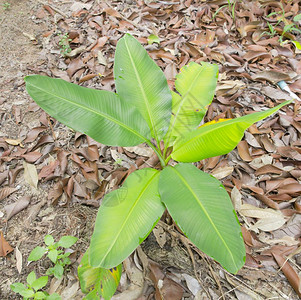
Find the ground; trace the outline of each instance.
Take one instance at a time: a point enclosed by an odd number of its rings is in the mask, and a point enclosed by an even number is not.
[[[46,4],[41,1],[1,0],[0,13],[0,92],[0,223],[4,238],[14,250],[0,257],[0,299],[19,299],[9,288],[13,282],[25,282],[28,274],[34,269],[40,277],[50,265],[47,259],[27,265],[27,257],[34,247],[42,245],[45,234],[52,234],[56,240],[65,235],[71,235],[79,238],[72,250],[72,264],[60,282],[52,281],[46,288],[58,292],[65,299],[83,299],[76,272],[81,256],[87,249],[97,211],[104,194],[118,186],[134,164],[154,163],[148,148],[143,145],[139,153],[116,147],[106,147],[83,135],[74,132],[42,112],[25,91],[24,75],[39,74],[57,77],[88,87],[114,90],[112,67],[116,42],[126,31],[138,38],[165,73],[170,87],[174,86],[175,76],[181,67],[190,61],[207,61],[219,64],[220,73],[217,94],[205,120],[239,116],[251,111],[273,106],[291,97],[273,84],[280,80],[286,80],[294,93],[301,93],[300,68],[300,51],[289,41],[298,40],[298,32],[289,32],[292,36],[281,36],[282,23],[278,22],[273,11],[282,13],[279,3],[268,4],[263,1],[236,2],[233,11],[226,1],[107,1],[50,1]],[[167,284],[178,292],[173,296],[168,290],[166,299],[206,299],[297,299],[300,265],[300,175],[300,105],[297,101],[277,115],[250,128],[238,148],[226,156],[204,160],[196,165],[222,180],[231,197],[241,223],[247,251],[246,266],[234,276],[190,244],[166,213],[152,234],[125,263],[122,279],[114,299],[158,299],[158,278],[168,278]],[[298,1],[283,1],[285,19],[291,21],[300,10]],[[147,44],[147,37],[151,34],[159,35],[160,44]],[[266,20],[279,31],[273,37],[263,32],[268,30]],[[262,217],[263,208],[266,213],[273,213],[273,222]],[[21,269],[17,255],[19,250],[22,256]],[[287,256],[289,260],[281,271],[282,262]],[[289,42],[281,44],[280,37]]]

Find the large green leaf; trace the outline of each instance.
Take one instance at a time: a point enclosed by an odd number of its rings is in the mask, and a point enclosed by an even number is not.
[[[265,118],[274,113],[283,106],[290,103],[292,101],[286,101],[281,104],[271,109],[265,111],[253,113],[245,116],[205,126],[203,126],[189,133],[187,133],[185,138],[179,138],[175,141],[174,150],[171,156],[175,160],[183,162],[195,162],[210,157],[226,154],[233,150],[242,138],[245,130],[254,123]]]
[[[174,167],[168,167],[163,170],[160,177],[159,186],[159,191],[162,199],[172,217],[187,237],[201,250],[215,259],[226,269],[230,272],[235,273],[242,267],[245,261],[245,248],[238,220],[227,192],[219,181],[208,174],[201,171],[193,165],[187,164],[179,164]]]
[[[38,75],[34,75],[25,77],[27,91],[37,104],[43,108],[46,112],[59,121],[76,130],[86,134],[98,141],[105,144],[115,146],[133,146],[143,142],[150,137],[150,132],[146,122],[136,108],[123,101],[114,93],[107,91],[103,91],[85,88],[65,81],[60,79],[55,79]]]
[[[147,122],[151,130],[152,136],[157,140],[161,140],[168,129],[171,115],[171,93],[167,84],[167,81],[162,71],[149,56],[146,51],[138,41],[130,35],[128,33],[118,41],[115,55],[114,72],[116,88],[117,92],[121,99],[136,106]]]
[[[212,102],[217,82],[218,73],[218,69],[217,65],[210,64],[202,61],[201,65],[194,62],[192,62],[188,65],[184,66],[176,77],[175,86],[180,95],[174,93],[172,100],[172,114],[169,131],[165,138],[166,144],[171,145],[172,137],[183,136],[188,132],[197,128],[206,113],[208,105]]]
[[[78,274],[81,286],[83,293],[88,294],[84,299],[100,299],[100,295],[106,300],[111,298],[114,294],[119,284],[120,279],[122,271],[122,266],[121,264],[116,267],[110,269],[98,268],[100,267],[95,268],[91,267],[89,263],[89,247],[88,249],[82,258],[81,262],[78,268]]]
[[[160,199],[158,189],[159,171],[154,169],[147,168],[136,171],[129,176],[121,188],[113,191],[106,195],[97,215],[94,232],[91,239],[90,250],[90,262],[91,266],[96,267],[111,268],[119,264],[134,251],[137,246],[144,240],[160,218],[165,208]]]

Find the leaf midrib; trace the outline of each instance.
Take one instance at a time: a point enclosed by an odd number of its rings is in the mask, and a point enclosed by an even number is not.
[[[114,118],[109,115],[102,113],[98,111],[93,110],[87,107],[83,106],[78,103],[68,100],[68,99],[61,96],[59,96],[54,93],[52,93],[28,82],[28,84],[35,88],[36,89],[42,91],[42,92],[50,95],[80,108],[84,110],[88,111],[92,113],[100,116],[111,121],[112,122],[122,127],[140,138],[145,141],[148,141],[148,139],[141,135],[141,134],[130,127],[126,126],[127,125],[123,123],[117,119]]]
[[[151,123],[151,130],[152,130],[154,134],[154,137],[157,141],[157,134],[154,120],[153,119],[151,108],[150,108],[147,96],[142,83],[139,73],[136,67],[131,53],[127,42],[127,39],[124,39],[125,42],[125,46],[129,56],[134,72],[138,82],[138,85],[141,91],[145,105],[147,109],[148,116]]]
[[[275,113],[282,107],[290,102],[290,100],[288,100],[277,106],[271,109],[272,110],[269,114],[265,116],[266,111],[257,112],[247,115],[233,119],[229,120],[216,124],[209,125],[203,128],[206,128],[206,132],[204,129],[204,131],[199,133],[195,136],[185,142],[181,143],[180,144],[179,148],[172,153],[174,154],[179,151],[185,146],[189,143],[193,143],[195,139],[199,139],[201,135],[210,133],[214,130],[218,128],[222,128],[236,123],[243,123],[247,125],[247,128],[253,124]],[[245,117],[251,116],[254,114],[258,114],[257,116],[260,114],[264,115],[262,118],[262,116],[254,121],[248,121],[241,120],[242,118],[246,119]]]
[[[99,265],[101,265],[106,259],[110,251],[111,251],[122,232],[124,228],[127,224],[127,222],[131,215],[134,210],[138,204],[143,195],[156,176],[157,176],[161,173],[160,172],[156,172],[149,180],[141,191],[138,195],[137,199],[136,199],[126,217],[121,226],[115,238],[108,249],[104,256]]]
[[[209,222],[215,231],[226,248],[229,253],[234,264],[235,265],[236,265],[235,260],[231,251],[228,246],[226,242],[219,231],[216,227],[213,221],[205,208],[201,202],[198,197],[192,189],[185,179],[181,174],[176,168],[173,168],[173,169],[177,174],[178,176],[182,181],[192,195],[197,201],[196,201],[199,205],[207,218],[209,221]]]

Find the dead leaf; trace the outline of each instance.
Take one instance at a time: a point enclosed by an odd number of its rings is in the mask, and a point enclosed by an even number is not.
[[[261,167],[256,170],[255,175],[257,176],[265,174],[269,174],[269,173],[281,175],[283,171],[279,168],[273,165],[269,164],[265,165]]]
[[[10,171],[6,170],[0,173],[0,186],[4,181],[5,183],[5,179],[6,180],[8,176],[8,172]]]
[[[36,189],[37,189],[38,180],[38,176],[36,168],[33,164],[29,164],[24,161],[23,160],[24,174],[24,178],[27,183]]]
[[[42,155],[40,152],[36,151],[32,152],[30,152],[26,154],[21,155],[21,157],[22,157],[27,161],[25,162],[32,163],[33,163],[37,161]]]
[[[292,267],[280,253],[275,251],[272,251],[272,255],[273,255],[277,263],[281,269],[299,297],[301,297],[301,279],[297,272]]]
[[[254,231],[258,233],[258,229],[265,231],[273,231],[277,229],[278,229],[285,224],[286,220],[281,212],[279,211],[268,208],[261,208],[254,206],[250,204],[243,204],[238,212],[242,215],[246,217],[251,217],[259,219],[255,224],[249,226],[249,229]]]
[[[16,249],[15,255],[16,253],[16,266],[19,274],[21,274],[22,268],[22,254],[19,250],[17,246],[16,245],[15,251]]]
[[[241,209],[242,201],[242,196],[238,189],[237,189],[235,185],[231,192],[231,198],[233,206],[234,206],[235,210],[239,211]]]
[[[193,277],[189,275],[184,273],[182,276],[185,280],[188,288],[195,297],[196,295],[201,288],[201,287],[198,281]]]
[[[287,73],[285,73],[274,71],[264,71],[256,73],[250,77],[254,80],[267,80],[274,84],[275,84],[280,81],[291,81],[296,75],[297,74],[293,74],[291,75]]]
[[[255,197],[260,200],[268,206],[274,209],[278,210],[280,209],[278,203],[269,198],[268,196],[260,194],[256,194]]]
[[[284,157],[290,158],[294,160],[301,161],[301,154],[297,151],[291,147],[287,146],[283,146],[285,147],[277,147],[277,150],[280,155]]]
[[[43,136],[38,140],[37,144],[30,149],[30,152],[35,150],[45,144],[54,142],[53,138],[49,135],[45,135]]]
[[[1,189],[0,190],[0,201],[2,200],[14,192],[18,190],[17,188],[5,187]]]
[[[240,156],[243,160],[248,162],[252,161],[252,157],[250,155],[247,141],[243,140],[237,145],[237,149]]]
[[[6,138],[4,139],[7,144],[15,146],[20,145],[21,147],[25,147],[22,145],[22,141],[19,139],[10,139]]]
[[[210,174],[216,178],[217,179],[222,179],[232,174],[234,169],[232,166],[228,166],[224,167],[219,167],[213,170]]]
[[[83,76],[79,81],[79,83],[81,83],[89,80],[94,78],[95,77],[99,75],[97,74],[90,74]]]
[[[129,147],[122,147],[125,149],[130,152],[134,153],[138,155],[147,157],[151,157],[153,153],[153,150],[149,147],[142,145],[137,145],[139,146]]]
[[[8,254],[13,251],[13,249],[5,239],[3,235],[2,231],[0,231],[0,257],[4,257]]]
[[[257,140],[254,135],[253,135],[247,131],[245,131],[245,138],[248,144],[252,146],[253,147],[257,148],[261,148],[261,146]]]
[[[47,165],[42,168],[38,175],[38,176],[39,181],[40,179],[50,177],[48,176],[52,175],[55,170],[59,165],[59,161],[57,160],[53,160],[55,161],[52,161]]]
[[[25,196],[21,198],[16,202],[5,206],[4,209],[6,210],[7,216],[7,220],[8,220],[15,215],[24,209],[29,205],[31,197],[29,196]]]

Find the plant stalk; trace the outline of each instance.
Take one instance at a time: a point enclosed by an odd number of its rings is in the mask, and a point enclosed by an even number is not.
[[[160,161],[162,167],[165,167],[166,165],[166,164],[160,150],[151,143],[151,141],[147,141],[147,143],[154,151],[158,157]]]

